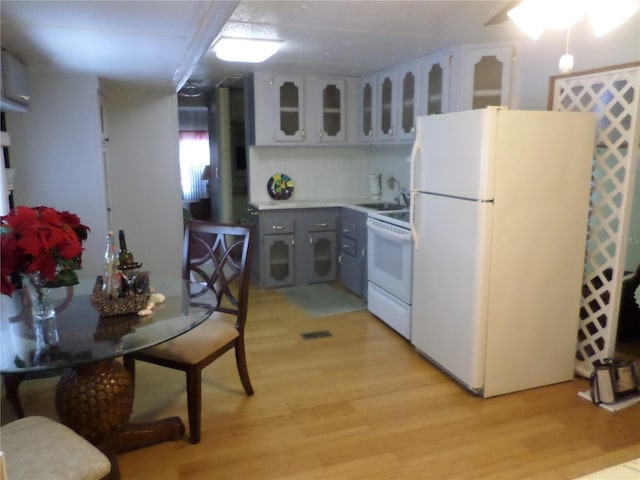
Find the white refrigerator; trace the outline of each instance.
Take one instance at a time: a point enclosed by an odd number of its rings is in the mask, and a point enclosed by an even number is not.
[[[411,167],[411,216],[414,239],[414,261],[412,291],[411,342],[420,353],[474,393],[488,397],[573,379],[578,330],[581,289],[586,239],[596,118],[591,113],[520,111],[490,107],[486,109],[419,117]]]

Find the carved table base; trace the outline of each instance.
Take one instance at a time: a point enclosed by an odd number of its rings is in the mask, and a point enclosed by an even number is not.
[[[66,425],[98,447],[110,458],[112,465],[111,478],[119,479],[119,473],[116,454],[165,441],[182,439],[186,430],[179,416],[157,421],[140,423],[128,423],[133,404],[134,390],[131,378],[121,363],[115,360],[108,360],[85,365],[66,371],[61,377],[56,390],[56,409],[62,423]]]

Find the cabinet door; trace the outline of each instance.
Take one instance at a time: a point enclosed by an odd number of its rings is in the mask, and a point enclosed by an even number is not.
[[[304,141],[305,135],[304,125],[303,78],[299,77],[273,77],[272,83],[277,106],[274,110],[274,141],[283,141],[300,142]]]
[[[361,116],[360,137],[363,142],[372,142],[374,138],[375,125],[375,121],[377,117],[376,111],[377,85],[375,76],[371,76],[362,79],[361,86]]]
[[[451,52],[434,55],[427,57],[423,60],[421,87],[422,93],[422,114],[427,115],[446,113],[450,111],[450,94]]]
[[[367,218],[367,214],[362,212],[343,207],[341,215],[339,247],[338,275],[342,285],[353,293],[361,297],[366,299],[367,287],[366,251],[367,237],[367,229],[366,224]]]
[[[291,212],[286,210],[275,212],[262,212],[259,216],[260,232],[262,236],[260,252],[262,285],[266,287],[277,287],[294,285],[296,277],[295,273],[294,248],[295,244],[294,235],[295,222]]]
[[[397,92],[398,93],[395,126],[396,124],[396,140],[413,140],[415,136],[416,117],[418,113],[419,105],[420,66],[418,61],[403,65],[398,69],[397,78],[398,85]]]
[[[392,140],[395,138],[394,127],[395,118],[396,84],[396,70],[387,70],[378,74],[377,81],[377,118],[375,139],[383,141],[386,140]]]
[[[482,109],[488,106],[509,106],[510,100],[510,93],[511,71],[513,59],[513,49],[509,45],[499,47],[468,47],[462,50],[460,70],[460,88],[458,94],[458,110]]]
[[[262,248],[263,268],[263,283],[265,287],[280,287],[294,285],[295,281],[294,256],[294,245],[293,234],[280,234],[276,235],[264,235]]]
[[[342,142],[346,141],[346,119],[345,106],[346,84],[345,79],[324,79],[320,78],[315,81],[317,102],[316,120],[318,127],[318,136],[317,141],[321,143]]]
[[[334,231],[318,232],[310,232],[309,237],[310,253],[311,253],[307,279],[308,283],[323,282],[335,280],[336,276],[336,241],[337,235],[335,229]]]

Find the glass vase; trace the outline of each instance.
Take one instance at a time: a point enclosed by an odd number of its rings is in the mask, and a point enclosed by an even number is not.
[[[55,308],[53,296],[51,288],[46,286],[46,281],[39,272],[22,275],[23,281],[23,285],[28,291],[31,301],[32,316],[35,322],[49,319],[55,317]]]

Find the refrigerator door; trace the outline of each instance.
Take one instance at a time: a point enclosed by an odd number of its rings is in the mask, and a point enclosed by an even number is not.
[[[485,397],[571,380],[574,375],[585,246],[586,242],[595,119],[593,115],[570,112],[534,112],[506,111],[500,119],[493,219],[492,245],[488,302],[489,306],[484,393]]]
[[[417,120],[417,134],[416,147],[417,151],[412,168],[413,182],[412,190],[471,199],[491,200],[494,196],[495,153],[494,149],[499,108],[486,108],[488,109],[459,112],[442,115],[420,116]]]
[[[414,197],[417,234],[421,240],[417,251],[414,251],[412,323],[411,341],[417,349],[451,375],[474,391],[482,388],[484,381],[484,363],[487,316],[487,264],[490,256],[481,254],[489,249],[493,204],[427,194],[419,194]]]

